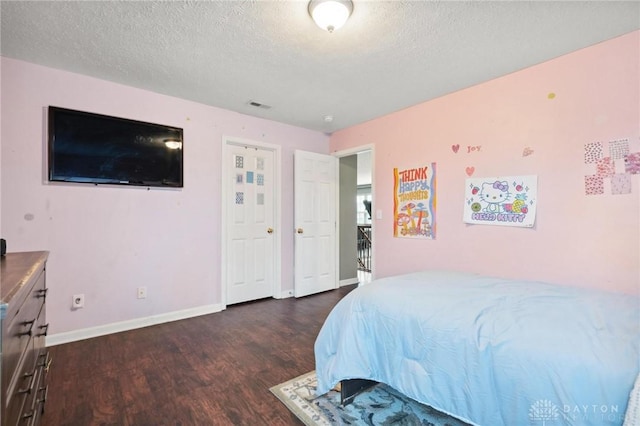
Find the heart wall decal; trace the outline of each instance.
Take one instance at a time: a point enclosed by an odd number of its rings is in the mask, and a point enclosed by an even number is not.
[[[467,167],[465,168],[466,173],[469,177],[472,176],[475,171],[475,167],[471,166]]]
[[[451,146],[451,150],[452,149],[454,153],[458,153],[460,146],[459,144],[455,144]]]

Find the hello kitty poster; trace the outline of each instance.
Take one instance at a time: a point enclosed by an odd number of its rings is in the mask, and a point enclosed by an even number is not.
[[[480,178],[472,178],[466,179],[464,214],[463,221],[470,224],[478,224],[523,227],[533,227],[535,222],[537,203],[537,175],[529,176],[515,176]]]

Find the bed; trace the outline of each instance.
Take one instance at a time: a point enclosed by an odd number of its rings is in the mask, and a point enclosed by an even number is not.
[[[484,426],[543,425],[622,425],[632,388],[639,372],[640,348],[640,298],[630,295],[529,281],[516,281],[448,271],[428,271],[377,280],[353,290],[336,305],[326,320],[315,342],[317,393],[321,395],[346,379],[363,379],[385,383],[413,399],[472,424]]]

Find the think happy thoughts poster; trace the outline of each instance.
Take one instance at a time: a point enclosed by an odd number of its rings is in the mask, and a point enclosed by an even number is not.
[[[394,237],[400,237],[430,239],[435,239],[435,163],[431,163],[417,167],[400,170],[394,167]]]
[[[466,179],[464,214],[464,222],[472,224],[478,224],[521,227],[534,227],[537,204],[537,176],[512,176],[506,177],[472,178]]]

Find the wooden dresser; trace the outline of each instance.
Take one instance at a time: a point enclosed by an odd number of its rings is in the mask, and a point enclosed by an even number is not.
[[[48,252],[38,252],[8,253],[0,259],[0,315],[1,325],[0,380],[1,384],[0,403],[0,426],[29,425],[37,425],[43,413],[47,394],[46,378],[50,362],[49,356],[45,346],[45,339],[48,329],[46,321],[46,299],[47,291],[45,275]]]

